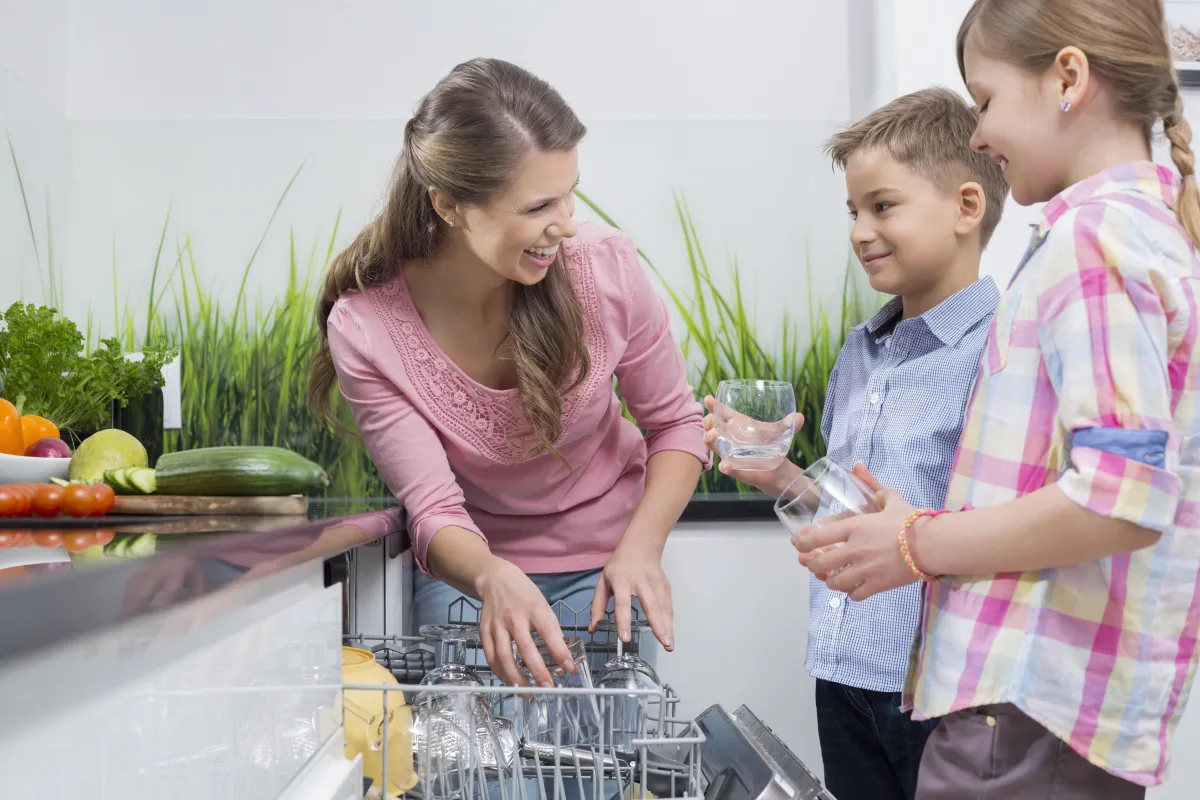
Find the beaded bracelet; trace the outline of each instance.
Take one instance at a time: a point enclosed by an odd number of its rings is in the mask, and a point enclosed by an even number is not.
[[[950,512],[944,510],[920,509],[913,512],[907,519],[898,535],[898,545],[905,562],[915,575],[923,582],[932,582],[937,577],[926,574],[917,567],[911,556],[907,540],[907,533],[915,522],[922,517],[933,518]]]

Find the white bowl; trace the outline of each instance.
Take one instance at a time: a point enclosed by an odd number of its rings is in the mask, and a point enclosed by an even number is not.
[[[52,478],[67,479],[71,458],[40,458],[11,455],[0,453],[0,485],[20,483],[46,483]]]

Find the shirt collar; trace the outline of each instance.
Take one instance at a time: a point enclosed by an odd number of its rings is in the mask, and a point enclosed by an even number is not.
[[[1171,168],[1148,161],[1119,164],[1077,183],[1057,195],[1044,205],[1037,228],[1038,236],[1044,236],[1055,222],[1070,210],[1096,198],[1120,192],[1131,192],[1141,194],[1164,204],[1174,212],[1181,179]]]
[[[976,324],[994,312],[1001,295],[992,277],[984,277],[961,290],[918,317],[943,344],[953,347]],[[878,342],[902,312],[902,301],[900,297],[894,297],[869,319],[858,327],[864,329]]]

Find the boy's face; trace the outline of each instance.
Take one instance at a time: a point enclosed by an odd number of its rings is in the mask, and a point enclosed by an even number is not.
[[[927,178],[916,173],[880,149],[862,150],[851,156],[846,165],[847,203],[852,219],[851,240],[855,253],[867,274],[872,288],[883,293],[902,296],[916,296],[930,292],[947,279],[948,273],[960,258],[960,237],[965,230],[960,193],[946,191]]]

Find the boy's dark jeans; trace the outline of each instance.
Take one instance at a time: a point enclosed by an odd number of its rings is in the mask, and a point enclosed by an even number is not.
[[[819,679],[816,683],[816,708],[826,788],[839,800],[912,800],[915,794],[918,770],[926,741],[940,720],[913,722],[909,714],[900,711],[901,693],[870,691]]]

